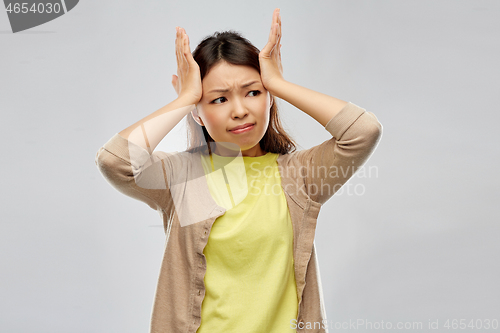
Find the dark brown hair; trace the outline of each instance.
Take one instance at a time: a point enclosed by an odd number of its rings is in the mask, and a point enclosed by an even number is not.
[[[234,65],[248,66],[257,70],[260,75],[259,51],[252,43],[235,31],[230,30],[222,32],[216,32],[212,35],[204,38],[198,45],[192,53],[194,59],[200,67],[201,81],[206,76],[213,67],[221,61]],[[259,143],[262,151],[281,154],[287,154],[296,150],[296,144],[289,136],[283,128],[278,114],[278,110],[275,97],[271,95],[272,103],[268,127],[266,132]],[[186,117],[187,125],[187,134],[188,150],[192,150],[207,145],[210,152],[213,140],[204,126],[200,126],[193,118],[189,112]]]

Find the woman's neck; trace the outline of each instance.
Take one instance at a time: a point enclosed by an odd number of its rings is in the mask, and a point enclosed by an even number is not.
[[[234,157],[239,155],[241,150],[237,150],[229,149],[220,144],[214,144],[213,147],[214,145],[213,153],[214,153],[220,156]],[[266,153],[260,146],[260,144],[256,144],[255,146],[247,150],[241,151],[241,155],[245,157],[256,157],[266,155],[267,151]]]

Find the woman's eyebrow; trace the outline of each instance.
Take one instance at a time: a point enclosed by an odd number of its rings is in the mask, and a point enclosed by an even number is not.
[[[214,89],[210,91],[207,93],[218,92],[224,93],[229,91],[229,89]],[[259,81],[251,81],[241,86],[242,89],[252,85],[252,84],[259,83]]]

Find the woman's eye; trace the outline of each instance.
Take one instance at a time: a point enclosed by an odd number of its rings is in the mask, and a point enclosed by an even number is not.
[[[256,93],[255,97],[256,96],[259,95],[261,92],[258,90],[254,90],[256,91],[252,91],[249,93]]]
[[[217,104],[221,104],[216,102],[219,100],[224,98],[226,97],[221,97],[219,98],[218,98],[212,101],[212,103]]]

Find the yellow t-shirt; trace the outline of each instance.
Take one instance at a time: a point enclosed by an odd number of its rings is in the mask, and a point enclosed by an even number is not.
[[[255,157],[240,156],[235,158],[212,154],[212,158],[202,154],[202,162],[210,191],[217,204],[227,209],[225,214],[216,219],[211,229],[207,245],[204,250],[207,262],[207,268],[204,280],[206,291],[202,305],[201,324],[196,333],[224,332],[229,333],[274,333],[295,332],[290,321],[297,318],[298,302],[295,280],[293,257],[293,233],[292,224],[285,196],[282,189],[277,160],[278,154],[268,152],[266,155]]]

